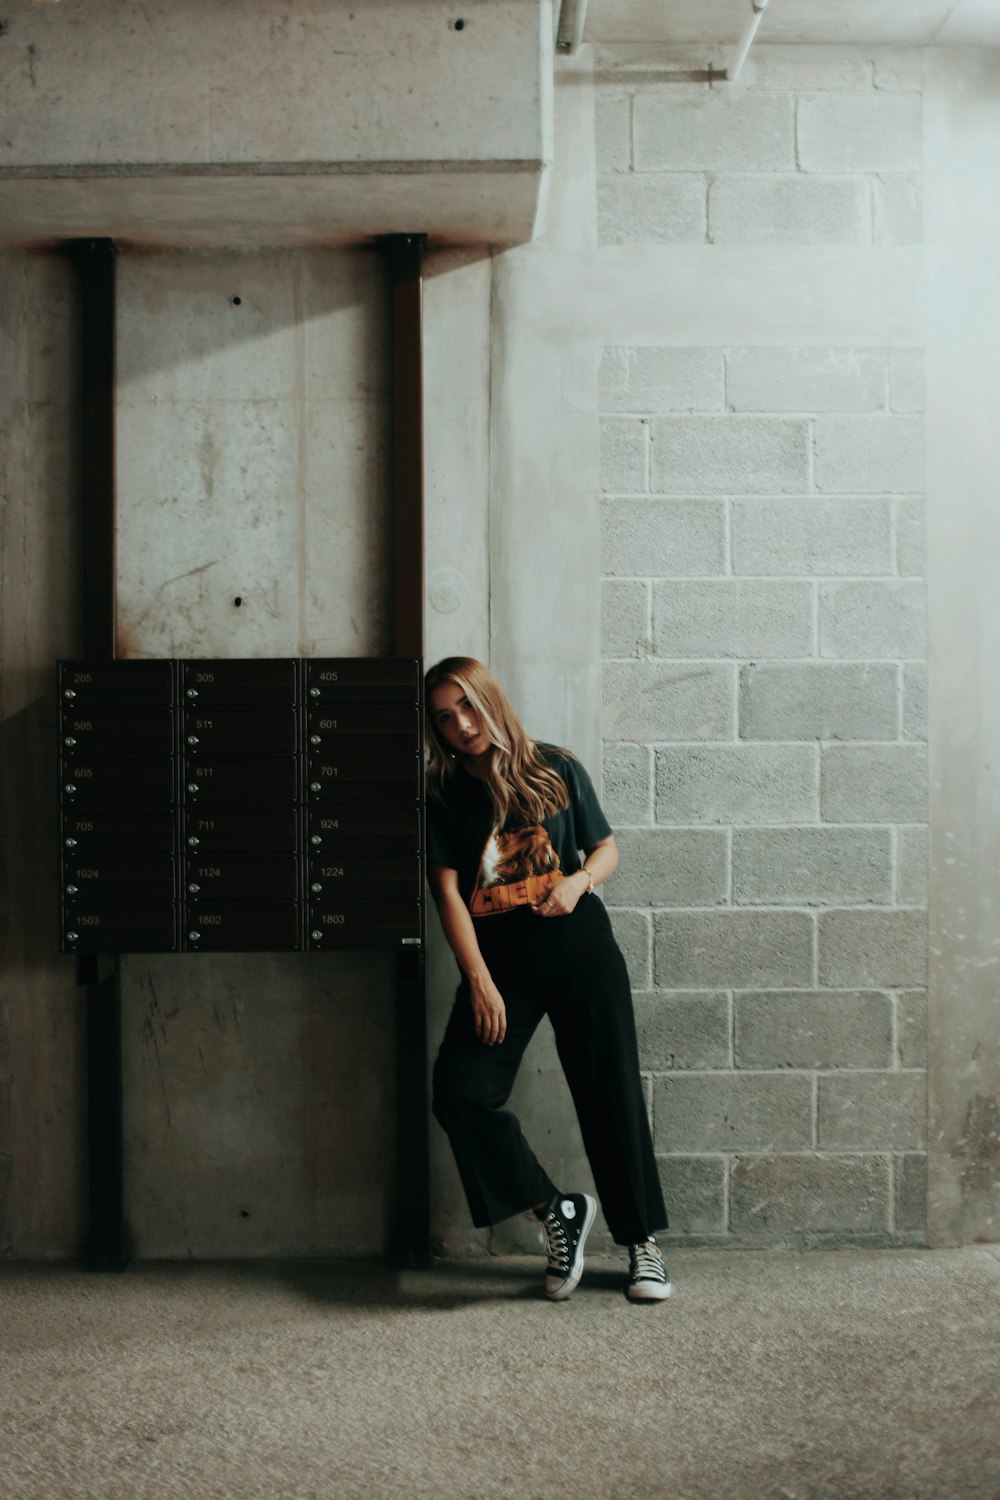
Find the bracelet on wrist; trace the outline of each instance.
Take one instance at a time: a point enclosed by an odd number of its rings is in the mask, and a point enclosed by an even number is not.
[[[585,866],[581,866],[580,873],[583,873],[587,878],[589,883],[588,888],[585,894],[593,894],[595,886],[594,877],[592,871]]]

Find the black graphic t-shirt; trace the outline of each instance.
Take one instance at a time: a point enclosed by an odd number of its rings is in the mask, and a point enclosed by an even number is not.
[[[600,806],[589,776],[582,764],[549,745],[537,745],[547,766],[562,777],[569,793],[570,806],[537,824],[526,824],[513,817],[502,830],[495,827],[492,803],[484,784],[459,765],[444,790],[444,804],[430,796],[427,803],[427,841],[429,861],[457,870],[460,890],[474,918],[504,913],[538,901],[559,880],[582,868],[581,851],[588,851],[612,832]]]

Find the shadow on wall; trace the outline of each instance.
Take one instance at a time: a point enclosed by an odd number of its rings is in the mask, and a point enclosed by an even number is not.
[[[393,1197],[395,1105],[392,1011],[392,953],[362,952],[338,954],[129,955],[123,959],[123,1058],[126,1083],[126,1205],[137,1259],[213,1260],[247,1257],[369,1255],[382,1253],[389,1231]]]
[[[196,385],[205,400],[226,399],[232,384],[244,398],[251,389],[262,399],[279,399],[286,394],[288,377],[296,373],[293,357],[279,344],[285,330],[330,320],[330,341],[322,356],[325,375],[350,380],[357,396],[383,395],[388,389],[387,315],[365,322],[376,286],[383,279],[389,298],[382,251],[374,245],[364,247],[272,250],[153,250],[122,247],[118,260],[119,335],[119,379],[122,399],[130,399],[129,386],[151,373],[186,367],[182,396],[191,400]],[[286,274],[288,266],[298,266],[295,278]],[[166,388],[160,387],[160,399],[171,399]],[[308,360],[308,351],[298,350],[299,358]]]
[[[9,982],[13,971],[48,969],[59,933],[58,882],[58,830],[55,672],[53,668],[50,690],[0,722],[0,769],[5,840],[4,876],[0,910],[0,965]],[[0,1072],[7,1054],[4,1013],[0,1010]],[[72,967],[73,958],[63,960]]]
[[[287,328],[302,327],[306,344],[317,344],[320,332],[329,342],[318,363],[310,365],[310,350],[304,352],[303,374],[337,381],[343,391],[351,384],[356,398],[389,395],[389,289],[382,248],[376,243],[361,246],[275,249],[160,250],[122,246],[117,264],[121,313],[134,319],[130,328],[119,322],[119,375],[123,399],[131,399],[128,385],[150,374],[180,367],[202,367],[201,383],[205,399],[225,399],[227,376],[236,373],[241,387],[249,381],[261,399],[281,399],[285,379],[273,343]],[[489,246],[430,246],[422,267],[427,280],[494,258]],[[386,304],[377,326],[366,316],[378,281],[385,281]],[[280,269],[297,261],[300,269],[294,286]]]
[[[83,992],[76,987],[74,957],[59,955],[58,846],[55,678],[52,672],[50,690],[0,721],[0,791],[4,836],[0,906],[0,1257],[70,1253],[79,1245],[86,1188],[84,1165],[86,1096]],[[50,674],[29,671],[17,691],[36,691],[35,681]]]

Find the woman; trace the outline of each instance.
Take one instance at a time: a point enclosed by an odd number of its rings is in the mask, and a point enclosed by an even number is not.
[[[544,1290],[553,1301],[569,1297],[581,1278],[585,1243],[597,1206],[588,1194],[558,1191],[527,1145],[515,1116],[504,1109],[526,1046],[544,1013],[550,1019],[605,1215],[615,1241],[630,1248],[629,1298],[642,1302],[663,1300],[672,1289],[653,1233],[667,1224],[640,1079],[632,1003],[626,967],[602,903],[592,893],[618,866],[618,850],[585,769],[570,753],[530,741],[497,679],[474,658],[451,657],[431,668],[424,683],[431,759],[428,768],[428,874],[444,931],[463,975],[434,1071],[434,1113],[449,1135],[475,1226],[483,1227],[532,1208],[544,1229],[549,1254]]]

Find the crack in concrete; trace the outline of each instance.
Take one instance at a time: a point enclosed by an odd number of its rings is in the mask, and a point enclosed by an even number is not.
[[[166,1114],[168,1130],[172,1130],[172,1120],[168,1096],[166,1088],[162,1062],[155,1028],[152,1021],[152,1012],[158,1013],[161,1018],[160,1026],[165,1041],[166,1035],[162,1022],[162,1016],[151,975],[148,975],[148,981],[153,1000],[151,1008],[151,1016],[144,1021],[144,1032],[147,1043],[152,1041]]]
[[[186,571],[168,579],[156,587],[153,597],[146,609],[134,620],[134,628],[138,629],[147,619],[154,608],[159,595],[170,586],[186,578],[198,575],[217,565],[219,560],[213,560],[207,563]]]

